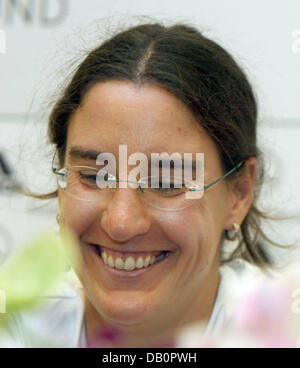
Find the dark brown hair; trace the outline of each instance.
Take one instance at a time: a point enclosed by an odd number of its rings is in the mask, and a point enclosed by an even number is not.
[[[167,27],[157,23],[138,25],[116,34],[89,53],[76,70],[72,78],[53,108],[49,120],[48,132],[51,143],[55,145],[61,165],[64,161],[68,124],[73,113],[79,106],[88,90],[98,82],[113,80],[131,81],[137,85],[149,83],[159,86],[175,95],[186,104],[195,117],[216,143],[220,152],[224,173],[231,169],[240,162],[252,156],[257,157],[259,164],[259,170],[256,182],[252,206],[241,226],[242,238],[235,250],[227,260],[237,257],[241,257],[261,267],[271,263],[262,245],[269,243],[277,245],[266,236],[261,227],[261,220],[269,217],[257,208],[257,201],[264,174],[262,156],[258,149],[256,133],[257,125],[257,106],[255,96],[246,76],[231,55],[215,42],[207,38],[195,28],[186,24],[175,24]],[[58,192],[53,192],[43,198],[55,197]],[[242,167],[234,176],[238,175],[243,171]]]

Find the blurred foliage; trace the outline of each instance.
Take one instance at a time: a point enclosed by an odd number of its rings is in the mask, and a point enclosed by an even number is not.
[[[69,234],[62,237],[51,232],[47,231],[38,235],[13,256],[4,263],[0,268],[0,290],[4,290],[6,297],[6,311],[7,313],[30,307],[37,302],[40,296],[50,291],[57,283],[61,278],[68,265],[65,251],[66,247],[72,248],[71,244],[74,240]]]

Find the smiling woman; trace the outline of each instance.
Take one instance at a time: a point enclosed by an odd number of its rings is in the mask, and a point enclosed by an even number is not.
[[[261,248],[261,241],[272,243],[264,234],[260,226],[260,219],[266,216],[258,210],[256,203],[263,177],[263,162],[256,143],[257,108],[253,92],[244,73],[230,55],[221,47],[190,26],[179,23],[168,27],[158,24],[143,24],[119,33],[89,53],[80,65],[51,112],[49,123],[49,137],[56,150],[58,159],[54,172],[58,177],[58,190],[44,197],[59,197],[61,231],[67,228],[72,230],[78,240],[76,247],[78,258],[73,266],[84,290],[84,308],[79,328],[75,328],[83,345],[104,346],[95,337],[108,329],[118,332],[108,345],[118,347],[156,346],[171,341],[175,336],[177,330],[191,323],[200,321],[210,333],[226,324],[226,290],[232,287],[236,269],[250,273],[255,269],[268,267],[268,260]],[[103,152],[111,154],[120,162],[119,145],[126,145],[129,154],[140,152],[150,157],[153,152],[179,153],[183,158],[185,153],[203,153],[205,161],[204,193],[201,197],[190,201],[184,198],[187,186],[178,192],[171,188],[164,193],[161,178],[156,189],[126,188],[116,185],[101,189],[95,185],[97,170],[96,158],[90,152]],[[237,242],[232,254],[224,258],[230,240]],[[113,174],[115,184],[119,173]]]

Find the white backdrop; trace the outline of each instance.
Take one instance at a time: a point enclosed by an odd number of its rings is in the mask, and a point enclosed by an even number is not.
[[[77,59],[99,42],[110,28],[117,29],[119,24],[136,24],[143,15],[170,22],[183,21],[195,26],[217,41],[233,54],[246,71],[258,95],[260,110],[259,139],[267,157],[269,182],[264,193],[264,201],[273,206],[278,205],[281,214],[295,213],[300,210],[300,147],[300,4],[300,0],[254,0],[250,1],[234,0],[163,0],[116,0],[112,2],[100,0],[0,0],[0,151],[4,152],[16,173],[18,180],[34,184],[41,190],[46,188],[49,182],[49,157],[44,138],[46,129],[47,105],[60,82],[64,79],[70,60]],[[39,205],[11,194],[9,200],[6,193],[0,192],[0,223],[10,230],[11,244],[18,244],[35,230],[47,224],[55,224],[55,205],[29,212],[28,209]],[[299,218],[288,224],[281,222],[272,231],[292,239],[300,239]]]

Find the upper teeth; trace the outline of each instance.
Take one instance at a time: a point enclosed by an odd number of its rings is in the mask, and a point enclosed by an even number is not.
[[[129,256],[124,260],[120,257],[116,257],[115,259],[112,255],[108,255],[105,251],[101,251],[101,256],[105,264],[112,268],[117,268],[117,269],[130,271],[135,269],[139,269],[147,267],[160,260],[164,258],[164,254],[162,254],[158,257],[148,255],[144,257],[140,256],[135,260],[133,256]]]

